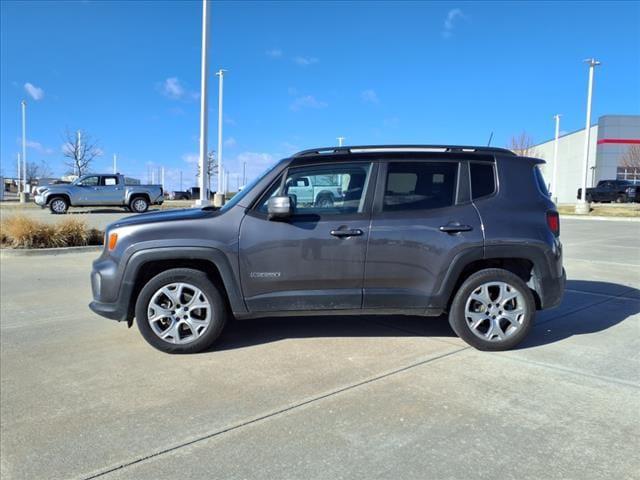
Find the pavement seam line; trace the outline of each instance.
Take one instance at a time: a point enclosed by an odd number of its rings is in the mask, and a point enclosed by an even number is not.
[[[92,480],[114,472],[172,452],[216,437],[228,432],[237,430],[242,428],[298,409],[325,399],[395,375],[456,354],[471,348],[472,347],[464,347],[456,350],[444,353],[385,373],[329,392],[297,403],[289,406],[216,431],[182,443],[139,458],[85,477],[80,477],[84,480]]]
[[[603,376],[573,369],[565,367],[557,366],[546,363],[522,358],[518,358],[513,356],[496,354],[495,353],[491,356],[498,358],[510,360],[549,369],[556,371],[572,374],[578,376],[594,379],[609,383],[612,383],[637,389],[640,389],[640,385],[636,383],[611,377]]]

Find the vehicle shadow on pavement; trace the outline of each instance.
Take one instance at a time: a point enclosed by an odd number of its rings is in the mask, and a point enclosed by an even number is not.
[[[533,328],[529,335],[516,349],[524,349],[536,347],[558,342],[574,336],[602,332],[624,321],[630,317],[640,312],[640,290],[624,285],[607,282],[579,280],[568,280],[562,304],[557,308],[542,312],[538,312],[537,318]]]
[[[214,345],[210,351],[217,351],[248,347],[288,339],[298,338],[345,337],[353,338],[364,337],[415,337],[420,336],[436,338],[441,337],[456,337],[449,325],[446,317],[386,316],[335,316],[313,317],[302,316],[298,317],[282,317],[231,321],[226,327],[219,341]]]
[[[434,317],[380,315],[372,316],[280,317],[233,321],[228,324],[219,341],[208,351],[232,350],[294,338],[363,337],[406,337],[447,338],[456,337],[448,322],[446,315]],[[572,336],[600,332],[622,322],[640,311],[640,290],[623,285],[608,282],[569,280],[566,286],[567,291],[561,305],[555,309],[538,312],[535,324],[529,335],[517,349],[531,348],[561,341]]]

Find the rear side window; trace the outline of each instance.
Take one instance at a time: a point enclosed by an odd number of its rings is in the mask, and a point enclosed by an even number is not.
[[[104,176],[103,178],[102,176],[103,185],[108,186],[112,186],[117,185],[117,177],[113,176]]]
[[[454,162],[393,162],[388,164],[387,175],[383,205],[383,211],[413,211],[446,207],[454,204],[457,179],[458,164]]]
[[[472,200],[490,195],[494,193],[496,189],[496,185],[494,171],[494,167],[492,163],[470,163]]]

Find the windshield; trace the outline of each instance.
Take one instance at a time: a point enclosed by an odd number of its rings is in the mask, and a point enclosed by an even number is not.
[[[255,186],[260,180],[270,172],[277,166],[279,162],[275,162],[275,163],[271,165],[263,172],[259,175],[253,180],[243,187],[243,189],[237,193],[223,206],[220,209],[221,212],[227,211],[240,202]]]

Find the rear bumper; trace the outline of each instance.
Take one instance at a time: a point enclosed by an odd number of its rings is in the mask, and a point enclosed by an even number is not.
[[[549,309],[558,306],[562,301],[564,294],[566,283],[566,272],[563,267],[561,276],[556,278],[552,277],[543,278],[540,287],[541,291],[540,293],[541,309]]]

